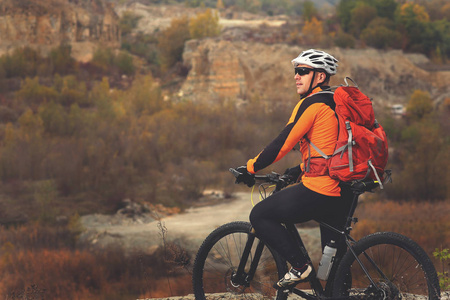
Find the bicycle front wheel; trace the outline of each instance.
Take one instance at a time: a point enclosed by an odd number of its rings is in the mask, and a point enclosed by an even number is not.
[[[221,297],[233,299],[248,297],[252,299],[273,298],[280,300],[286,299],[287,295],[274,289],[272,285],[287,272],[287,267],[286,263],[276,252],[272,251],[266,246],[263,247],[257,266],[254,272],[250,270],[253,261],[259,257],[257,250],[260,240],[251,233],[251,225],[246,222],[233,222],[224,225],[213,231],[205,240],[199,249],[194,263],[193,272],[193,287],[196,300],[203,300],[207,298],[207,294],[225,293]],[[238,270],[249,237],[253,242],[248,243],[252,246],[242,274]]]
[[[440,288],[435,268],[427,254],[417,243],[402,235],[390,232],[374,233],[365,237],[356,243],[353,248],[356,256],[350,251],[346,253],[338,267],[333,292],[334,296],[358,299],[430,299],[434,300],[440,298]],[[359,263],[355,257],[359,259]]]

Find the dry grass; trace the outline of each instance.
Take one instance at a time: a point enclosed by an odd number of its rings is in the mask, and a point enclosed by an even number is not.
[[[434,202],[403,202],[405,203],[390,201],[368,201],[360,204],[355,214],[360,220],[354,227],[354,235],[359,238],[370,233],[381,231],[394,231],[405,235],[416,241],[431,256],[435,248],[450,248],[450,201]]]
[[[191,277],[184,267],[194,255],[187,253],[179,246],[168,243],[165,248],[161,247],[153,254],[136,253],[126,256],[122,251],[115,249],[94,252],[75,246],[76,233],[66,228],[51,228],[35,224],[14,229],[0,229],[0,294],[8,299],[77,299],[90,300],[159,298],[192,294]],[[399,203],[390,201],[380,201],[376,202],[368,200],[360,204],[355,215],[360,219],[354,228],[353,235],[357,238],[378,231],[395,231],[409,236],[421,245],[431,257],[435,248],[449,248],[450,244],[450,202]]]

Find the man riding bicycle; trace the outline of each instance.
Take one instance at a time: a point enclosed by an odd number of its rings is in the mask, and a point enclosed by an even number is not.
[[[326,52],[310,49],[301,53],[292,62],[294,67],[297,92],[300,96],[300,100],[295,107],[287,124],[280,134],[254,158],[249,160],[246,165],[235,169],[243,174],[237,177],[236,183],[242,182],[250,186],[256,183],[252,175],[284,157],[299,142],[303,164],[289,169],[285,172],[298,178],[301,176],[301,183],[285,189],[271,196],[255,205],[250,214],[250,221],[259,238],[285,258],[291,265],[291,269],[277,282],[277,286],[281,288],[290,286],[308,277],[311,272],[312,268],[283,224],[288,223],[302,223],[310,220],[323,221],[330,225],[339,229],[343,228],[348,210],[351,192],[341,188],[338,180],[332,179],[328,174],[325,159],[309,143],[313,143],[327,155],[333,154],[337,140],[338,132],[338,123],[334,110],[333,94],[318,92],[330,90],[329,83],[331,77],[337,73],[338,60]],[[335,240],[338,249],[337,256],[343,255],[347,247],[341,235],[321,226],[321,233],[322,249],[329,240]]]

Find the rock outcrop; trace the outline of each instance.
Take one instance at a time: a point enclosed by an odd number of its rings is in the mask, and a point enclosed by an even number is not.
[[[120,41],[119,18],[111,6],[102,0],[0,0],[0,55],[19,47],[27,46],[38,48],[43,54],[62,43],[69,43],[72,47],[72,53],[75,58],[82,61],[86,61],[90,59],[95,48],[101,46],[119,47]]]
[[[190,71],[178,94],[179,99],[192,99],[196,101],[214,101],[218,98],[250,99],[254,97],[267,99],[271,101],[296,101],[297,97],[293,80],[293,73],[290,61],[302,51],[311,47],[307,45],[294,46],[278,42],[284,39],[277,36],[286,36],[289,25],[285,24],[288,19],[282,16],[272,18],[255,15],[224,11],[220,13],[219,23],[223,29],[220,37],[200,40],[190,40],[185,45],[183,61]],[[375,105],[404,104],[415,89],[426,90],[438,102],[450,97],[450,69],[447,65],[434,71],[430,62],[423,54],[406,54],[399,50],[351,49],[326,49],[340,60],[339,74],[331,81],[332,85],[342,84],[346,76],[353,78],[364,92],[374,99]],[[141,17],[135,30],[144,33],[153,33],[169,26],[171,19],[183,16],[192,17],[203,10],[196,8],[190,8],[183,5],[148,5],[132,1],[116,7],[118,14],[129,11]]]
[[[179,96],[201,101],[219,98],[229,98],[248,99],[255,96],[273,100],[284,100],[296,97],[291,60],[306,48],[302,46],[292,46],[285,44],[268,44],[240,41],[229,41],[217,38],[215,39],[193,40],[186,42],[183,56],[184,64],[190,69],[187,78],[180,91]],[[450,97],[450,89],[448,85],[450,78],[450,70],[430,71],[422,66],[429,65],[429,61],[425,56],[417,54],[406,54],[398,50],[385,51],[372,49],[334,49],[324,49],[339,59],[339,70],[337,75],[333,77],[331,84],[336,85],[342,84],[346,76],[353,78],[358,84],[363,92],[374,98],[374,103],[385,105],[396,103],[405,103],[416,88],[429,92],[435,99],[443,96]]]

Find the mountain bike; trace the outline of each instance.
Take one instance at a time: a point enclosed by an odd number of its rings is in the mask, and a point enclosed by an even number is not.
[[[368,235],[357,241],[349,235],[353,225],[358,219],[353,217],[360,195],[377,187],[378,181],[358,181],[349,185],[354,194],[344,230],[339,230],[324,223],[320,224],[342,235],[347,245],[347,251],[341,258],[336,258],[327,281],[318,280],[315,268],[306,279],[291,287],[277,289],[272,286],[288,271],[287,261],[273,249],[264,244],[248,222],[232,222],[221,226],[210,233],[198,250],[193,268],[193,287],[196,300],[208,299],[210,294],[220,294],[220,298],[241,299],[253,299],[270,298],[280,300],[291,298],[314,299],[440,299],[440,289],[437,274],[432,262],[424,250],[410,238],[394,232],[380,232]],[[264,175],[255,175],[255,179],[259,184],[261,196],[266,197],[268,184],[274,186],[272,193],[276,193],[295,181],[285,175],[272,173]],[[312,266],[313,264],[294,224],[284,224],[297,241],[299,248]],[[236,175],[236,170],[230,169]]]

